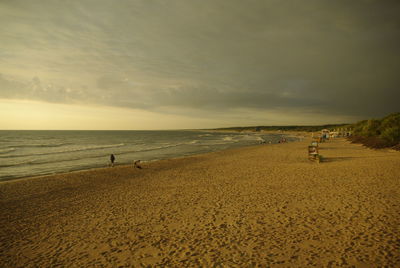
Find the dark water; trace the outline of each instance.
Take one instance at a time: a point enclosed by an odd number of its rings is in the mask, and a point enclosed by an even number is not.
[[[72,171],[98,167],[108,166],[110,153],[115,155],[117,164],[131,163],[135,160],[149,161],[183,156],[226,149],[231,148],[270,142],[275,143],[280,139],[282,135],[256,133],[252,134],[244,133],[229,133],[194,131],[0,131],[0,180],[14,179],[24,177]]]

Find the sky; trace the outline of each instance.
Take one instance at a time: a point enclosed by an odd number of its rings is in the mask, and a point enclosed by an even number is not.
[[[175,129],[262,125],[310,125],[332,123],[349,123],[368,118],[378,118],[393,112],[399,112],[400,86],[400,1],[380,0],[329,1],[325,0],[168,0],[0,0],[0,115],[0,129]]]

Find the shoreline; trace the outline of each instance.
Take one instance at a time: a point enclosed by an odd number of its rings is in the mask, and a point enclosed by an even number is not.
[[[63,172],[59,172],[35,175],[29,175],[21,177],[1,178],[0,183],[8,182],[18,180],[46,177],[48,176],[63,175],[70,173],[79,172],[89,171],[91,170],[109,168],[109,166],[102,166],[98,165],[98,166],[80,169],[75,169]],[[153,162],[166,160],[171,159],[176,159],[206,154],[215,152],[242,148],[263,145],[272,145],[267,143],[265,144],[257,144],[245,145],[238,147],[231,148],[214,151],[205,152],[173,157],[169,158],[160,159],[156,159],[145,161],[140,162],[143,163],[149,163]],[[289,142],[297,142],[304,138],[304,133],[298,132],[279,133],[275,131],[265,131],[258,134],[266,134],[287,135],[285,136],[299,139],[294,141]],[[131,166],[131,164],[124,162],[119,164],[115,164],[115,167],[126,166]],[[254,132],[242,132],[245,133],[256,133]],[[237,131],[232,131],[232,133],[237,133]],[[214,132],[219,132],[218,130]]]
[[[30,176],[18,178],[14,178],[0,181],[0,201],[2,197],[1,187],[7,184],[12,187],[13,183],[30,184],[35,184],[35,180],[49,180],[55,182],[55,185],[58,185],[57,180],[64,177],[69,178],[75,176],[91,176],[97,173],[112,173],[113,171],[124,170],[129,170],[140,171],[131,164],[121,163],[122,164],[117,164],[113,167],[109,166],[101,167],[96,167],[87,169],[83,169],[57,173],[40,175],[36,176]],[[288,143],[293,143],[300,142],[300,140],[297,140],[284,143],[264,144],[249,145],[233,148],[202,153],[198,153],[190,155],[174,157],[170,158],[146,161],[140,162],[143,169],[149,168],[153,165],[162,165],[167,162],[174,161],[172,162],[179,161],[185,162],[186,159],[188,161],[192,158],[206,158],[215,154],[222,153],[227,153],[231,152],[239,151],[243,149],[249,149],[256,148],[260,146],[281,146]],[[67,183],[66,179],[58,182],[62,182]],[[72,184],[75,182],[71,182]]]
[[[399,245],[397,240],[400,236],[399,225],[400,181],[399,152],[371,150],[341,139],[332,140],[321,144],[320,152],[326,161],[319,164],[307,160],[307,146],[311,139],[280,144],[249,146],[179,158],[162,160],[144,164],[141,170],[128,165],[32,178],[0,183],[0,204],[2,208],[0,215],[0,250],[3,254],[0,263],[1,267],[96,266],[200,266],[207,267],[215,265],[236,266],[269,266],[280,265],[293,267],[324,266],[398,266],[400,262]]]

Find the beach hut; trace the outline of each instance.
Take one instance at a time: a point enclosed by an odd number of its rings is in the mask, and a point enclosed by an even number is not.
[[[333,131],[329,133],[329,137],[336,138],[339,136],[339,132],[335,131]]]
[[[328,129],[324,129],[320,131],[322,132],[321,133],[322,139],[329,139],[330,131]]]

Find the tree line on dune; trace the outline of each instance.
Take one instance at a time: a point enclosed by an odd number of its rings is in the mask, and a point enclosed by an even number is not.
[[[350,126],[353,128],[353,135],[349,139],[354,143],[360,143],[368,147],[373,148],[392,148],[400,151],[400,113],[393,113],[381,119],[374,119],[364,120]]]

